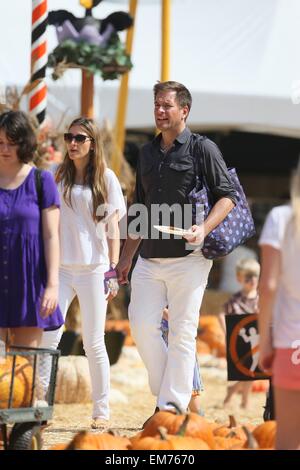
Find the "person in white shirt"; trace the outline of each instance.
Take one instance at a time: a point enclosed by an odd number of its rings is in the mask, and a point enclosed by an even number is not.
[[[262,272],[259,286],[260,298],[259,303],[260,365],[263,370],[272,374],[275,397],[275,413],[277,424],[276,449],[297,449],[300,445],[300,348],[300,261],[300,164],[292,179],[291,192],[291,204],[276,207],[272,209],[267,218],[259,242],[261,247],[262,263]]]
[[[88,359],[91,378],[93,403],[92,428],[105,428],[109,423],[109,395],[110,373],[109,361],[104,341],[104,335],[107,301],[117,294],[117,281],[106,296],[104,289],[104,273],[110,270],[112,274],[119,258],[120,240],[119,221],[126,212],[124,200],[119,182],[113,171],[107,168],[103,152],[101,132],[93,120],[81,117],[72,122],[67,133],[63,134],[67,151],[63,161],[56,171],[56,179],[61,201],[61,215],[60,232],[61,254],[59,297],[59,305],[65,318],[69,306],[75,296],[78,296],[82,318],[82,332],[84,348]],[[58,332],[45,332],[43,336],[42,347],[56,350],[63,332],[61,328]]]

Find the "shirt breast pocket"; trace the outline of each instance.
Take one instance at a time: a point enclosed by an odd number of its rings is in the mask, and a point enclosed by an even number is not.
[[[169,171],[170,181],[173,187],[177,189],[183,191],[191,187],[194,183],[194,166],[192,157],[188,156],[184,159],[170,162],[169,167]]]

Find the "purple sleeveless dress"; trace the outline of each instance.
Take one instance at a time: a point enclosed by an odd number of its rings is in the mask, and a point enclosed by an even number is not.
[[[47,275],[39,207],[35,183],[34,167],[20,186],[15,189],[0,189],[0,328],[27,327],[38,327],[47,330],[53,330],[59,328],[64,322],[59,306],[53,314],[44,319],[39,314],[41,300],[46,284]],[[60,207],[58,192],[52,174],[46,170],[41,173],[42,195],[41,208],[44,209],[54,205]]]

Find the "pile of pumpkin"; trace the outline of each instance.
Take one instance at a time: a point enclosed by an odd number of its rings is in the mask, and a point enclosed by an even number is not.
[[[212,354],[218,357],[226,357],[225,335],[223,331],[217,316],[213,315],[204,315],[200,317],[199,321],[197,339],[197,354]]]
[[[32,366],[26,357],[19,355],[14,356],[9,354],[5,358],[1,358],[0,365],[0,409],[8,409],[11,386],[13,381],[11,408],[27,407],[30,406],[33,386],[33,370]],[[15,357],[15,367],[13,372],[13,363]]]
[[[241,450],[252,449],[259,450],[274,449],[276,429],[276,421],[268,421],[254,428],[252,425],[237,426],[233,417],[230,417],[230,424],[210,423],[204,418],[194,413],[182,413],[176,406],[176,411],[159,411],[149,420],[142,431],[131,438],[116,436],[111,432],[101,434],[89,433],[84,431],[77,434],[69,444],[56,444],[49,450]]]

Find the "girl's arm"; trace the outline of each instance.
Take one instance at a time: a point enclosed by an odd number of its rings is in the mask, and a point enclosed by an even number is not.
[[[59,210],[55,205],[42,210],[42,224],[44,248],[47,271],[47,284],[42,298],[40,314],[44,318],[52,314],[58,305],[58,286],[59,254]]]
[[[120,251],[120,234],[118,218],[118,211],[115,211],[109,218],[109,220],[106,226],[107,239],[109,252],[110,267],[115,269],[117,264],[118,264]],[[117,290],[111,291],[107,299],[110,300],[116,296],[118,291]]]
[[[270,373],[272,369],[272,364],[274,356],[274,351],[272,343],[272,338],[271,329],[274,303],[279,281],[281,258],[280,251],[269,245],[261,245],[261,273],[259,285],[259,312],[258,319],[260,339],[260,364],[263,370]]]
[[[115,268],[119,260],[120,246],[120,233],[118,219],[118,213],[116,210],[109,218],[109,220],[106,226],[107,239],[109,251],[109,258],[111,267]]]

